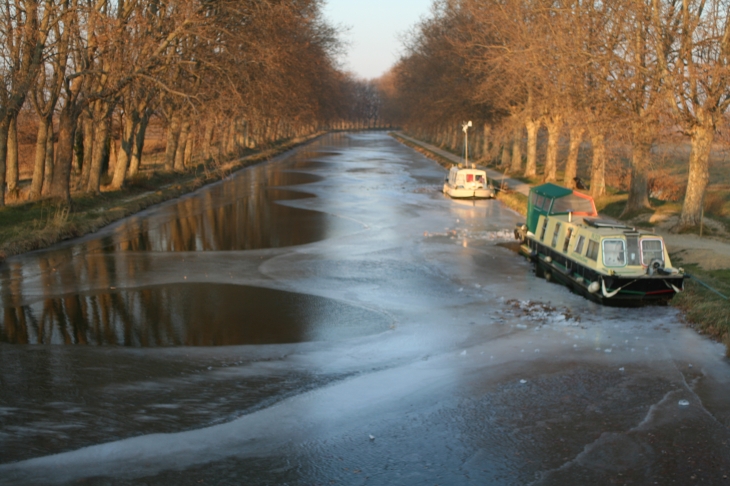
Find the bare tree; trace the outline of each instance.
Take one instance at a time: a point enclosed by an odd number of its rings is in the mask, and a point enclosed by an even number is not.
[[[43,63],[43,52],[48,34],[53,4],[52,0],[47,0],[42,4],[37,0],[14,0],[5,2],[0,9],[0,73],[2,77],[0,84],[0,207],[5,205],[5,192],[8,136],[11,125],[21,109]]]
[[[662,72],[662,81],[666,87],[666,98],[670,106],[676,122],[690,139],[692,148],[690,156],[688,182],[678,228],[699,225],[704,195],[709,179],[709,160],[715,133],[724,113],[730,104],[730,18],[727,2],[720,0],[652,0],[652,18],[655,35],[654,49]]]

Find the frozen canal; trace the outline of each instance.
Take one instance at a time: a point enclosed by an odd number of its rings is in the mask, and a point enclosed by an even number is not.
[[[534,276],[527,262],[510,250],[511,230],[520,217],[495,201],[455,202],[439,193],[445,170],[382,133],[330,135],[272,162],[245,170],[183,199],[163,205],[80,240],[8,260],[0,269],[3,314],[0,326],[0,484],[74,484],[441,485],[730,484],[730,371],[723,347],[685,328],[673,308],[614,309],[598,306]]]

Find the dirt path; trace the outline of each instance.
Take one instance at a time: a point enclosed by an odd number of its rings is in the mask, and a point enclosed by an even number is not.
[[[656,231],[661,234],[675,258],[679,257],[681,260],[680,264],[696,264],[705,270],[713,270],[726,269],[730,268],[730,244],[725,242],[706,237],[701,238],[696,235],[680,235],[671,233],[664,231]]]

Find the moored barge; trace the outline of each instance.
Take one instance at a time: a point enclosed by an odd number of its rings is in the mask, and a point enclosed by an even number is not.
[[[515,228],[515,237],[521,241],[520,251],[535,263],[537,275],[560,283],[591,300],[605,305],[628,306],[666,303],[677,293],[682,291],[685,275],[682,269],[673,268],[663,238],[651,232],[642,231],[622,223],[599,218],[593,200],[590,196],[550,183],[531,188],[528,202],[527,221]]]

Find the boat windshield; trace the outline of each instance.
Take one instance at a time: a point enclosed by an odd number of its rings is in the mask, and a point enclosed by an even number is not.
[[[663,262],[663,253],[662,240],[658,239],[641,239],[642,259],[642,265],[648,265],[653,260],[657,260]]]
[[[595,216],[596,212],[591,199],[586,197],[582,197],[575,194],[571,194],[566,196],[555,199],[551,212],[553,214],[571,212],[588,216]]]

